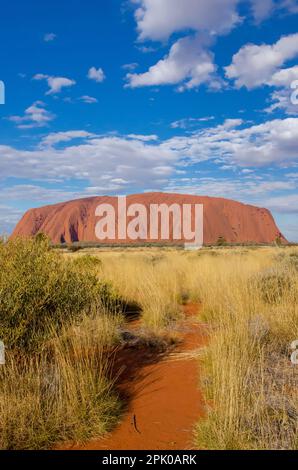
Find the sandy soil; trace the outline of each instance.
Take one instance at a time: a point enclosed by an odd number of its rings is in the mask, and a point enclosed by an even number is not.
[[[90,441],[84,445],[67,447],[72,449],[83,450],[160,450],[191,449],[193,444],[193,428],[199,417],[203,412],[202,396],[199,389],[199,375],[198,350],[204,343],[204,329],[195,316],[199,307],[193,305],[185,306],[186,320],[181,323],[180,330],[183,341],[175,350],[165,356],[150,352],[146,349],[137,350],[133,348],[129,348],[115,360],[115,368],[123,370],[119,376],[119,390],[127,403],[127,407],[118,426],[104,439]]]

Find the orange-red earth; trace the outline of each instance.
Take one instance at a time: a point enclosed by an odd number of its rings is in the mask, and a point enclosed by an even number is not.
[[[184,308],[185,318],[179,326],[179,332],[182,340],[175,349],[161,357],[146,348],[136,349],[128,348],[123,351],[115,361],[114,370],[121,370],[119,378],[119,391],[127,401],[127,407],[117,427],[109,434],[105,438],[93,440],[82,445],[69,445],[62,448],[81,450],[180,450],[193,449],[193,435],[194,425],[203,414],[204,406],[199,381],[199,367],[198,352],[207,339],[205,329],[197,317],[198,305],[188,305]]]

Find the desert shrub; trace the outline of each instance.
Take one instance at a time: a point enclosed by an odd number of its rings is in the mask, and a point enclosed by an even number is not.
[[[101,268],[102,264],[101,260],[95,256],[93,256],[88,254],[86,255],[77,257],[74,261],[75,266],[78,266],[79,268],[91,270]]]
[[[216,244],[218,246],[225,246],[227,243],[224,237],[222,236],[220,236],[217,241]]]
[[[35,235],[34,240],[37,242],[43,243],[44,242],[48,244],[49,246],[50,244],[50,239],[47,235],[42,232],[39,232],[39,233]]]
[[[21,349],[28,352],[39,350],[49,335],[49,328],[57,330],[64,324],[69,323],[77,318],[84,312],[89,312],[97,305],[113,296],[108,285],[99,281],[94,273],[88,270],[77,269],[73,262],[67,262],[58,254],[52,251],[46,239],[30,240],[17,239],[0,246],[0,336],[8,349]]]
[[[282,244],[282,240],[281,235],[277,236],[275,239],[275,243],[277,246],[281,246]]]
[[[4,340],[7,350],[5,367],[0,367],[0,449],[49,449],[54,443],[66,440],[83,440],[103,435],[117,420],[121,406],[110,379],[111,351],[120,339],[121,315],[113,314],[108,306],[117,302],[117,295],[109,284],[99,280],[97,274],[83,264],[79,265],[51,249],[48,240],[42,236],[29,240],[16,239],[0,246],[0,338]]]
[[[257,288],[261,294],[263,301],[272,304],[280,302],[286,293],[289,293],[292,284],[291,279],[291,273],[286,269],[284,269],[280,266],[273,266],[259,273],[253,277],[253,282],[255,282]]]

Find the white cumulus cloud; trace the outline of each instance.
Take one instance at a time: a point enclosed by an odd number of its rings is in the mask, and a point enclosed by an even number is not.
[[[100,83],[104,81],[106,77],[105,76],[103,69],[101,68],[96,69],[96,67],[91,67],[88,72],[88,78],[97,82]]]
[[[165,40],[175,32],[189,30],[200,31],[198,30],[220,33],[228,32],[232,27],[240,21],[236,8],[239,0],[137,0],[131,1],[138,6],[135,13],[140,40]]]
[[[179,91],[187,89],[195,88],[204,83],[208,83],[210,87],[219,83],[215,76],[216,68],[213,59],[213,54],[206,49],[210,43],[210,38],[202,37],[198,36],[182,38],[173,44],[168,55],[154,65],[150,67],[147,72],[138,74],[132,73],[127,74],[128,85],[132,88],[157,85],[175,85],[180,84]]]
[[[32,78],[35,80],[46,80],[48,84],[49,88],[49,89],[46,93],[46,95],[51,95],[55,94],[60,93],[63,88],[73,86],[77,83],[73,80],[65,77],[56,77],[43,74],[37,74]]]
[[[288,79],[289,74],[293,73],[298,71],[289,69],[285,72],[281,68],[286,62],[298,56],[298,33],[294,34],[282,37],[274,45],[262,44],[263,45],[248,44],[242,47],[233,57],[232,62],[229,66],[225,67],[226,75],[229,79],[235,80],[235,85],[239,88],[243,86],[250,89],[263,85],[273,85],[278,86],[278,79]]]
[[[269,16],[273,11],[276,5],[275,6],[274,0],[251,0],[251,6],[254,18],[258,24],[260,22]]]
[[[36,101],[30,106],[26,109],[23,116],[16,116],[18,115],[10,116],[8,119],[16,124],[18,128],[24,129],[29,128],[42,127],[46,125],[51,121],[55,119],[56,116],[48,111],[45,107],[46,105],[41,101]]]

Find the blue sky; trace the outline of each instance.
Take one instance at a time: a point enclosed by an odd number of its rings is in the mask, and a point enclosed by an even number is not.
[[[0,55],[0,79],[5,83],[6,101],[0,108],[0,232],[10,232],[26,209],[86,196],[108,194],[125,194],[155,190],[225,197],[270,208],[284,235],[298,242],[298,92],[298,27],[298,0],[116,0],[28,1],[12,0],[1,6]]]

